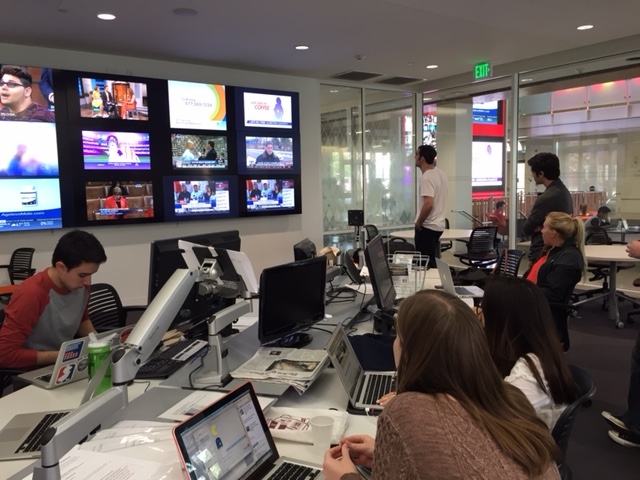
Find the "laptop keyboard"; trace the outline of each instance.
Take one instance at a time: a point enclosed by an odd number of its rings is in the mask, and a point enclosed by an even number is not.
[[[50,382],[52,375],[53,374],[49,373],[38,377],[35,377],[39,380],[48,383]]]
[[[45,415],[39,423],[35,426],[31,432],[15,452],[16,454],[21,453],[36,452],[41,450],[41,440],[43,435],[52,424],[53,424],[69,413],[70,412],[58,412],[56,413],[50,413]]]
[[[392,390],[393,378],[391,375],[370,375],[369,378],[366,390],[363,397],[362,403],[368,405],[373,405],[381,397]]]
[[[281,466],[269,477],[269,480],[310,480],[315,478],[319,475],[321,471],[317,469],[295,464],[287,462],[283,462]]]
[[[455,290],[458,295],[465,296],[475,296],[475,292],[472,291],[463,287],[455,287]]]
[[[176,343],[164,350],[154,353],[146,363],[141,367],[136,375],[136,379],[167,378],[180,368],[193,357],[207,347],[207,342],[196,339],[181,341]]]

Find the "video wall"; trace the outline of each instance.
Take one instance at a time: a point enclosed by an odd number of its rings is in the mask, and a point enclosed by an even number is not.
[[[0,232],[97,225],[199,220],[301,213],[301,168],[298,93],[201,83],[88,73],[29,66],[2,64],[0,74],[0,187],[5,199],[0,209]]]

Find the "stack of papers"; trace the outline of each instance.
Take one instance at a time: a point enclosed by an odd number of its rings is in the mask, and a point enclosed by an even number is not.
[[[286,384],[295,388],[300,394],[304,393],[320,374],[329,361],[326,351],[317,349],[303,349],[268,347],[261,347],[251,359],[230,374],[235,378],[251,379],[275,383]]]

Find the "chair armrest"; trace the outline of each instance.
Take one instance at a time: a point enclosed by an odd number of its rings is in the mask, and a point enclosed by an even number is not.
[[[10,268],[10,265],[8,264],[4,265],[0,265],[0,268],[8,268],[6,269]]]

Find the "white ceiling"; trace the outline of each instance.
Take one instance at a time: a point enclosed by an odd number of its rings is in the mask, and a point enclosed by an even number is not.
[[[487,1],[453,0],[434,2],[419,0],[129,0],[22,0],[5,3],[0,20],[0,42],[42,46],[150,58],[155,58],[309,77],[325,80],[336,74],[352,70],[395,76],[434,80],[467,73],[470,82],[473,64],[488,60],[495,66],[637,35],[640,4],[638,0],[491,0]],[[194,16],[178,16],[171,12],[176,8],[191,8],[199,13]],[[115,14],[117,19],[109,22],[98,20],[95,14],[106,11]],[[593,23],[594,29],[578,32],[576,26]],[[304,52],[293,50],[300,43],[311,48]],[[430,64],[440,65],[435,71],[425,69]]]

